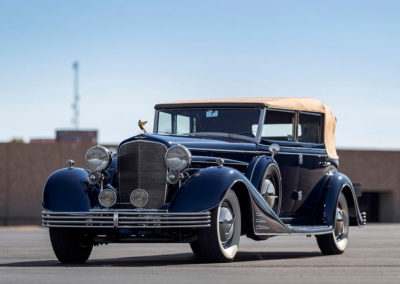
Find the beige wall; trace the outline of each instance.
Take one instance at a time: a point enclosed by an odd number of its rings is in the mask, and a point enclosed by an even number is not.
[[[380,214],[379,219],[386,222],[400,222],[400,151],[372,151],[350,150],[338,150],[340,165],[340,171],[349,176],[352,182],[358,182],[362,183],[363,191],[370,192],[378,192],[382,193],[380,197]]]
[[[8,148],[8,144],[0,144],[0,225],[3,225],[5,222],[6,215],[8,203],[7,201],[8,199],[7,193],[8,194],[7,186],[8,182],[8,176],[7,171],[8,169],[7,164],[8,156],[7,158]]]
[[[87,144],[63,143],[35,144],[9,143],[0,143],[0,225],[23,224],[40,224],[41,204],[42,189],[49,174],[58,169],[64,167],[67,159],[75,159],[77,167],[85,167],[84,155],[91,145]],[[351,178],[353,182],[361,182],[365,191],[381,192],[385,193],[381,196],[382,208],[382,220],[400,222],[400,187],[400,152],[384,151],[366,151],[342,150],[338,151],[340,158],[340,170]]]
[[[87,150],[91,145],[86,144],[60,143],[42,144],[0,143],[0,225],[15,224],[40,224],[41,202],[42,189],[49,174],[58,169],[64,167],[67,159],[75,159],[77,166],[85,167],[84,156]]]

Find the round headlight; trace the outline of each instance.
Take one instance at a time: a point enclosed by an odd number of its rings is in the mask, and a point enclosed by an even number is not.
[[[177,145],[168,149],[168,150],[165,157],[166,163],[169,168],[174,171],[180,171],[186,168],[190,165],[192,156],[190,151],[185,147],[181,145]]]
[[[117,199],[117,195],[115,191],[111,189],[107,189],[102,190],[99,195],[98,198],[99,202],[102,206],[107,208],[111,207],[116,203]]]
[[[132,205],[133,205],[138,208],[142,208],[143,207],[147,204],[148,200],[148,193],[144,190],[140,189],[136,189],[131,193],[130,198]]]
[[[101,171],[107,168],[111,162],[111,152],[106,148],[102,146],[98,145],[91,148],[87,151],[86,156],[85,158],[89,169],[97,171]]]

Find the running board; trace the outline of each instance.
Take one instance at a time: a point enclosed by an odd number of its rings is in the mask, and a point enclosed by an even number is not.
[[[297,226],[292,226],[283,222],[276,214],[258,191],[250,182],[246,182],[247,186],[252,197],[251,199],[252,203],[253,215],[253,222],[254,234],[257,236],[292,235],[290,234],[302,234],[311,235],[328,234],[333,232],[333,226],[323,225]]]
[[[308,235],[313,235],[328,234],[333,232],[332,226],[314,225],[316,226],[292,226],[284,223],[276,216],[270,216],[264,215],[257,207],[255,215],[255,235],[260,236],[285,235],[299,234]]]
[[[332,233],[333,232],[333,228],[330,226],[292,226],[288,227],[292,230],[292,233],[297,234],[302,234],[315,235]]]

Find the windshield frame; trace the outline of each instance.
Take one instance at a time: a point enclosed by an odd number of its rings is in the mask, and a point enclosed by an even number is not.
[[[261,140],[262,129],[265,118],[266,112],[266,108],[251,107],[251,108],[260,110],[260,112],[257,129],[256,134],[254,138],[243,135],[241,135],[225,132],[212,132],[213,134],[209,137],[226,137],[240,139],[256,143],[258,144]],[[155,111],[153,127],[153,133],[159,135],[172,136],[195,137],[195,135],[170,134],[157,133],[158,131],[158,126],[159,112],[165,110],[161,108],[162,109],[156,109]],[[200,109],[207,110],[210,108],[204,107],[192,107],[188,108],[173,108],[174,110],[187,109]],[[249,108],[243,107],[227,107],[224,109],[247,109]],[[224,108],[223,106],[218,108]],[[168,110],[172,110],[169,107]]]

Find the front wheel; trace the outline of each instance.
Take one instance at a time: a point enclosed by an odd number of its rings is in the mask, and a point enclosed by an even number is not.
[[[331,234],[321,235],[316,235],[317,242],[322,254],[327,255],[342,254],[345,250],[347,246],[348,241],[349,229],[349,214],[347,202],[345,197],[343,193],[340,193],[336,207],[335,222],[334,230]]]
[[[239,202],[235,193],[233,190],[229,190],[224,199],[219,206],[211,211],[211,227],[209,228],[200,230],[198,234],[198,240],[190,244],[193,252],[197,255],[208,260],[219,262],[225,262],[232,261],[236,255],[240,239],[241,229],[241,215]]]
[[[75,229],[57,228],[49,228],[50,238],[54,252],[56,256],[61,263],[82,263],[86,262],[90,255],[93,247],[93,238],[88,234],[80,230]]]

